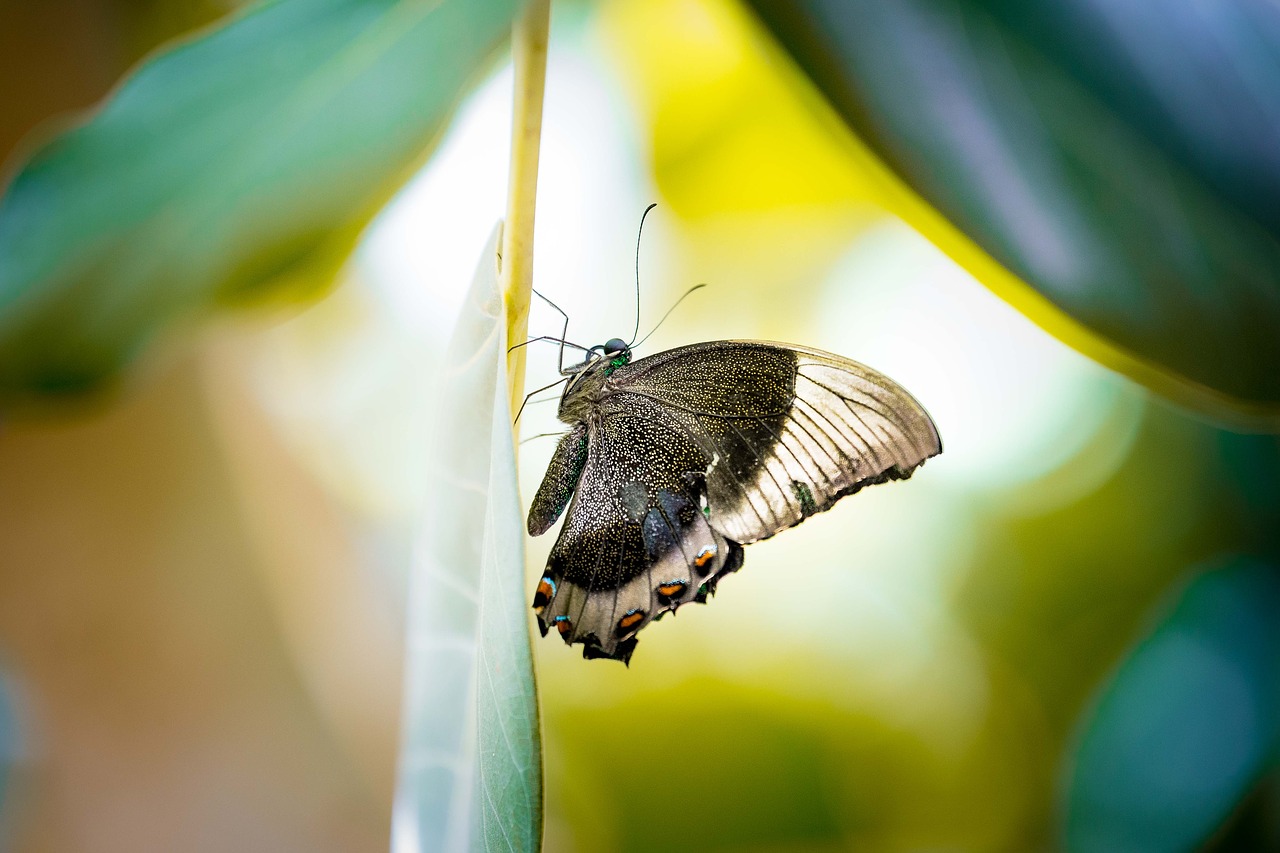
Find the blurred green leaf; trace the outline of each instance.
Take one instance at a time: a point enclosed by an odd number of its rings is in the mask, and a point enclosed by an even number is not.
[[[0,809],[4,808],[9,790],[10,775],[20,763],[22,752],[21,737],[11,694],[11,684],[7,678],[0,676]],[[0,825],[0,845],[6,841],[7,827]]]
[[[1240,557],[1224,567],[1200,576],[1181,595],[1172,611],[1122,664],[1084,724],[1067,785],[1065,827],[1067,847],[1074,852],[1119,851],[1134,853],[1193,850],[1220,826],[1267,767],[1280,733],[1280,577],[1275,566]]]
[[[393,851],[459,853],[475,850],[532,851],[540,850],[542,818],[541,745],[524,584],[524,538],[507,393],[505,319],[496,273],[500,227],[489,240],[447,353],[437,400],[438,423],[432,455],[431,498],[411,580],[403,743],[393,829]]]
[[[93,387],[137,354],[163,324],[219,302],[306,295],[325,285],[364,225],[419,162],[464,92],[507,33],[519,0],[279,0],[257,6],[202,36],[174,46],[141,65],[90,121],[51,140],[20,169],[0,202],[0,403]]]
[[[909,185],[1000,264],[1037,290],[1050,304],[1006,288],[1005,296],[1064,339],[1156,389],[1217,416],[1280,423],[1280,99],[1280,8],[1264,0],[1225,4],[1178,2],[1099,3],[1088,0],[747,0],[851,128]]]
[[[843,836],[844,827],[874,824],[881,816],[866,808],[846,808],[845,791],[833,788],[834,769],[849,757],[842,743],[816,719],[806,715],[802,703],[771,705],[765,693],[739,691],[713,679],[667,684],[662,691],[624,697],[614,694],[606,708],[586,704],[570,711],[549,705],[549,726],[573,734],[556,759],[569,765],[568,803],[560,807],[572,812],[589,809],[603,787],[611,792],[607,809],[576,821],[573,828],[588,835],[565,847],[587,853],[706,853],[710,851],[819,851],[888,849],[869,844],[850,844]],[[636,734],[656,727],[655,721],[716,719],[668,760],[633,761],[631,773],[615,774],[597,756],[633,755]],[[709,791],[715,791],[720,808],[673,810],[672,803],[695,802]],[[848,719],[833,725],[850,729]]]

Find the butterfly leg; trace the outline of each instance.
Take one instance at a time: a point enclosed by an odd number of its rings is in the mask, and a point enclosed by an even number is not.
[[[524,398],[513,420],[513,424],[518,421],[525,407],[533,396],[549,389],[566,381],[564,377],[561,379],[528,393]]]

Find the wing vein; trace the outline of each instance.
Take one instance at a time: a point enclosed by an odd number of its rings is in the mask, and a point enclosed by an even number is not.
[[[808,475],[812,471],[817,473],[825,483],[828,491],[833,492],[837,490],[835,484],[823,463],[815,457],[814,451],[807,449],[803,450],[812,465],[812,470],[806,467],[789,442],[785,442],[780,439],[780,443],[786,447],[802,470]],[[798,424],[795,419],[789,417],[783,429],[784,435],[789,435],[792,441],[804,447],[804,441],[794,429]],[[830,457],[825,450],[819,447],[823,455],[831,462]],[[812,437],[806,432],[809,442],[816,445]]]
[[[815,414],[822,418],[850,447],[862,459],[875,458],[868,442],[855,427],[839,415],[838,409],[825,410],[820,408],[805,398],[796,398],[804,403]],[[841,429],[828,415],[828,411],[840,421],[847,429]],[[855,446],[859,441],[864,447],[866,452]]]
[[[810,472],[798,456],[794,447],[789,443],[784,440],[782,436],[775,432],[763,419],[757,418],[757,421],[760,425],[773,439],[773,448],[784,448],[796,464],[799,471],[807,479]],[[773,453],[774,458],[779,462],[783,469],[784,473],[788,473],[785,462],[776,450]],[[784,419],[783,431],[785,434],[790,417]],[[828,485],[832,485],[829,479],[819,465],[818,470],[824,477],[828,479]],[[817,465],[817,462],[810,455],[810,461]],[[801,506],[801,518],[804,514],[803,509]],[[794,480],[794,477],[789,476],[789,480]],[[786,500],[786,495],[784,492],[784,500]],[[789,500],[787,505],[790,506]]]
[[[836,471],[842,471],[841,465],[830,454],[827,450],[800,421],[801,412],[793,407],[793,415],[788,419],[789,423],[802,431],[814,447],[818,448],[831,464]],[[826,482],[829,490],[833,495],[838,489],[835,482],[827,472],[827,467],[815,458],[814,463]],[[834,446],[839,450],[839,445],[828,436]]]
[[[845,402],[847,407],[861,406],[874,413],[897,430],[900,438],[896,439],[881,427],[878,431],[889,448],[893,448],[904,441],[908,444],[913,455],[924,458],[928,457],[927,448],[922,448],[917,438],[917,433],[905,419],[899,408],[894,406],[892,400],[888,401],[878,396],[872,390],[887,390],[882,386],[853,374],[849,374],[860,380],[851,392],[857,395],[857,399],[847,395],[814,377],[807,374],[801,374],[805,379]],[[910,465],[912,460],[898,458],[895,453],[895,463]],[[877,430],[868,426],[874,435]]]

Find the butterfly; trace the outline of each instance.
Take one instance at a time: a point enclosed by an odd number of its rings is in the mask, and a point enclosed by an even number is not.
[[[722,578],[743,566],[743,546],[776,535],[869,485],[904,479],[943,448],[935,424],[922,406],[897,383],[860,363],[816,349],[760,341],[726,340],[685,345],[634,360],[630,344],[617,338],[586,350],[586,361],[560,370],[566,381],[557,416],[570,427],[557,446],[529,511],[527,527],[533,537],[545,533],[567,509],[567,515],[532,601],[542,635],[554,628],[567,644],[582,644],[584,657],[630,661],[640,629],[689,602],[705,603]]]

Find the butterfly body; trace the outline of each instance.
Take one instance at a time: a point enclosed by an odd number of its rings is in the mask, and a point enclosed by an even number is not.
[[[557,416],[571,427],[558,446],[529,512],[529,533],[538,536],[569,510],[533,602],[543,634],[554,627],[566,642],[584,644],[584,656],[629,660],[641,627],[690,601],[704,602],[722,577],[742,566],[742,546],[773,535],[831,507],[840,498],[870,484],[904,478],[942,448],[935,427],[919,404],[891,380],[860,364],[819,350],[755,341],[717,341],[676,348],[633,361],[628,345],[617,338],[590,351],[588,360],[570,369]]]

